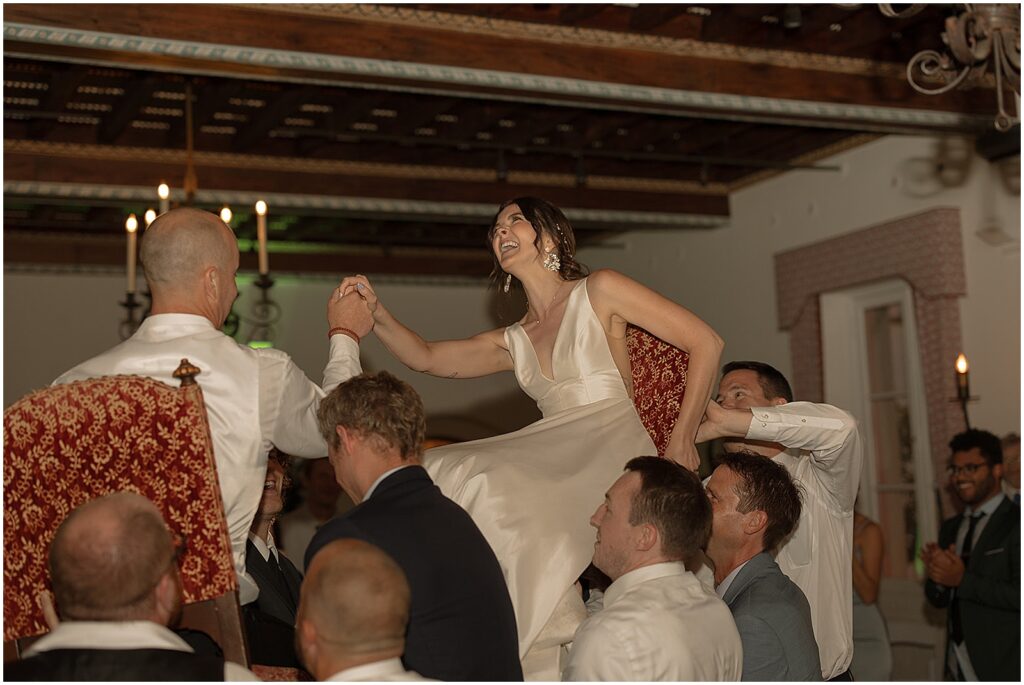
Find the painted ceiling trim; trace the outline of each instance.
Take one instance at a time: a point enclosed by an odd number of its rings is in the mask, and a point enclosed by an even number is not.
[[[497,182],[499,173],[494,169],[446,166],[431,166],[261,155],[200,151],[193,154],[197,165],[224,168],[366,176],[386,178],[444,180],[474,182]],[[4,153],[77,158],[110,161],[164,163],[186,165],[188,155],[185,150],[4,139]],[[597,189],[679,193],[699,195],[724,195],[730,190],[726,184],[651,178],[651,179],[587,175],[586,186]],[[513,184],[532,184],[554,187],[575,187],[578,182],[577,175],[509,170],[506,180]]]
[[[863,121],[880,125],[921,126],[943,128],[986,128],[991,117],[950,112],[833,103],[702,92],[479,69],[240,46],[147,38],[130,35],[4,22],[4,39],[65,47],[113,50],[130,53],[166,56],[277,68],[301,69],[365,77],[370,76],[470,87],[504,89],[518,92],[587,97],[598,101],[617,100],[643,105],[684,107],[777,117],[827,118],[836,121]],[[26,55],[38,59],[46,59],[39,55]]]

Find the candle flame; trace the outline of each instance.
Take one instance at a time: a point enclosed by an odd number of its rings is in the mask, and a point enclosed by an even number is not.
[[[157,215],[156,211],[150,207],[145,213],[144,218],[146,227],[148,228],[150,224],[154,221]]]
[[[230,224],[233,214],[231,210],[228,206],[224,206],[220,212],[220,217],[222,221],[226,224]]]
[[[967,359],[964,354],[961,353],[957,358],[955,363],[956,369],[959,374],[966,374],[968,370],[968,364]]]
[[[165,200],[169,198],[169,186],[165,183],[161,183],[158,187],[158,194],[159,198]]]
[[[260,216],[264,216],[267,212],[267,204],[262,200],[258,200],[255,205],[255,209],[256,213]]]
[[[135,214],[130,214],[127,219],[125,225],[126,231],[130,233],[135,233],[138,227],[138,221]]]

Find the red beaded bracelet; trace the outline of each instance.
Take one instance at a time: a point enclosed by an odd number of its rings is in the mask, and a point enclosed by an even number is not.
[[[343,333],[349,336],[358,344],[360,341],[360,336],[350,329],[346,327],[338,326],[330,329],[328,333],[328,337],[329,339],[338,333]]]

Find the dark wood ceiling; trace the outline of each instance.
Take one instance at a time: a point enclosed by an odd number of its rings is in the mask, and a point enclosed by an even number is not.
[[[903,79],[904,64],[919,48],[936,47],[949,6],[932,6],[911,19],[886,19],[874,5],[233,5],[4,5],[4,215],[6,262],[116,263],[121,259],[124,217],[156,205],[155,186],[165,180],[182,203],[188,139],[187,92],[192,96],[193,161],[199,188],[191,202],[213,209],[230,204],[238,237],[251,240],[255,232],[251,206],[260,197],[271,205],[272,264],[276,270],[483,274],[490,268],[482,237],[494,207],[503,199],[531,193],[565,207],[585,246],[630,229],[665,227],[711,229],[728,221],[730,191],[797,167],[832,174],[826,155],[887,133],[976,132],[990,122],[988,102],[959,93],[932,98],[916,94]]]

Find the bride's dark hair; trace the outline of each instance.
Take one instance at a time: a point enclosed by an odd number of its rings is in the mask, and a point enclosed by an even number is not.
[[[493,249],[492,241],[495,224],[502,211],[512,204],[517,205],[525,218],[533,227],[537,234],[534,244],[539,252],[543,252],[542,239],[546,235],[554,242],[554,249],[560,260],[559,275],[565,280],[579,280],[589,274],[589,268],[575,260],[576,242],[572,227],[560,209],[544,199],[533,197],[520,197],[502,202],[493,218],[487,235],[492,254],[493,264],[491,279],[499,288],[503,287],[506,276]],[[518,284],[518,279],[513,278],[513,282]]]

